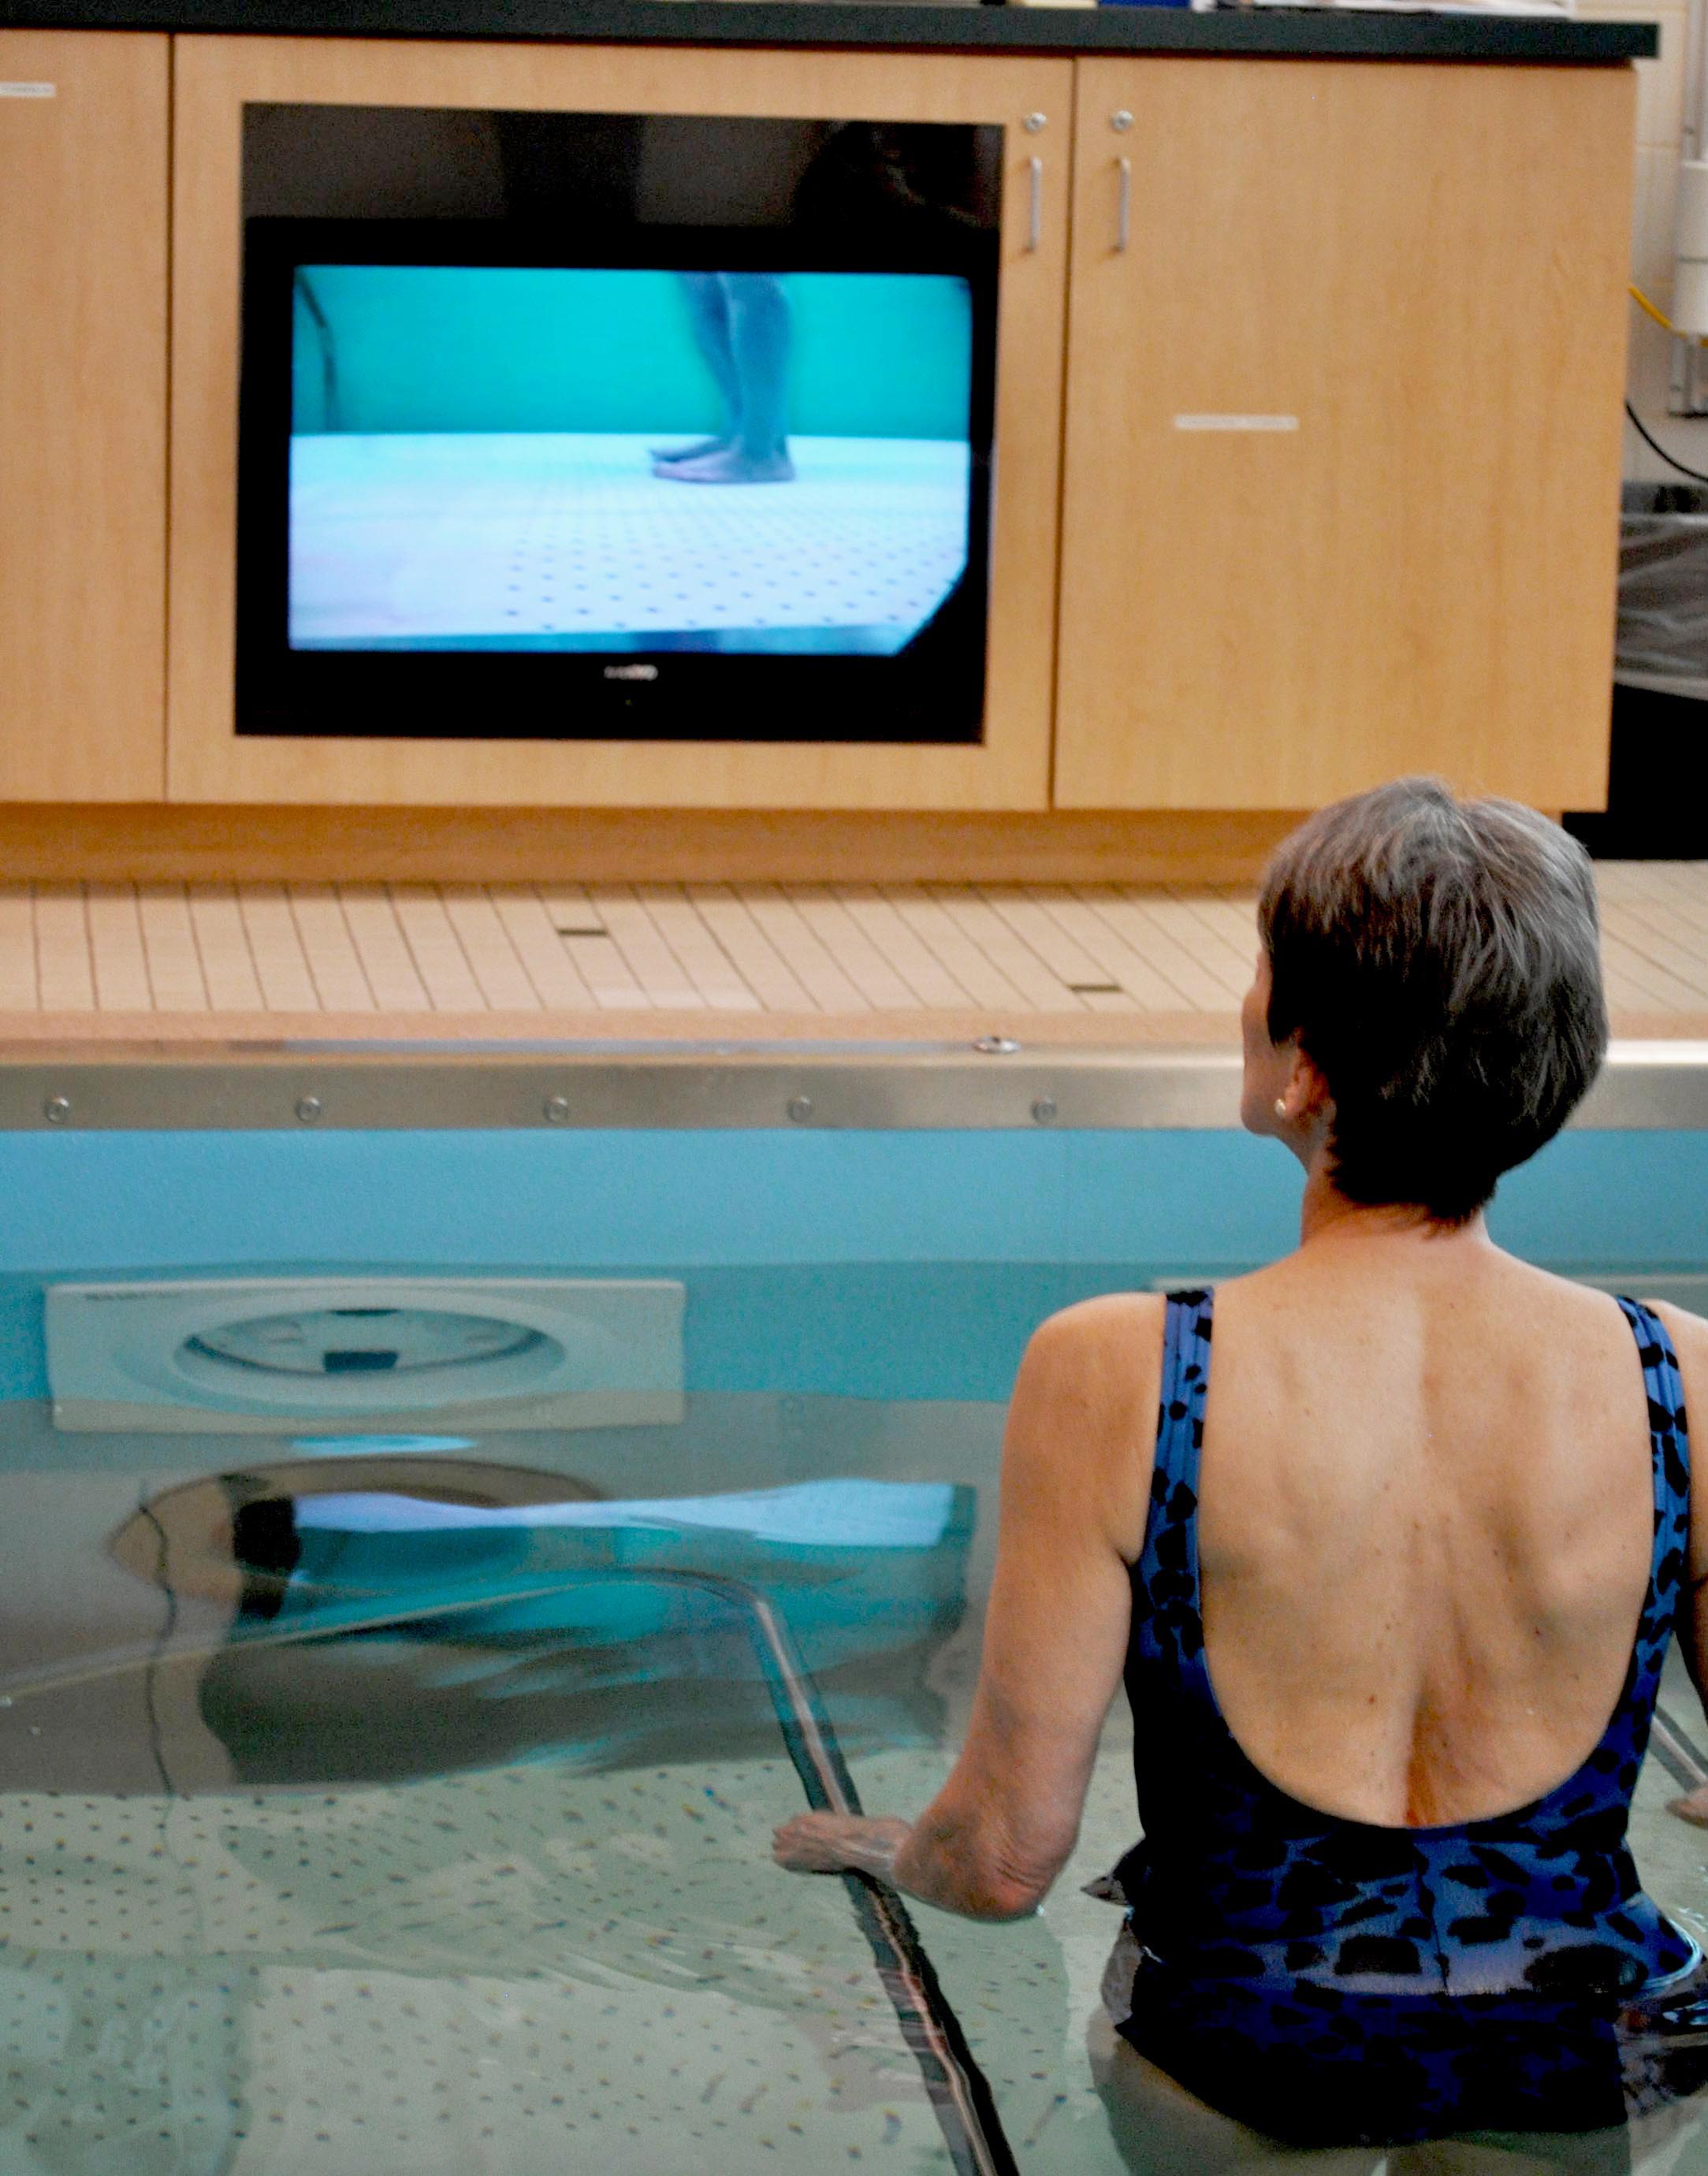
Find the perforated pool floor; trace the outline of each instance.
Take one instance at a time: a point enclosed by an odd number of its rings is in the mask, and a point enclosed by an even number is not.
[[[968,449],[947,441],[802,438],[791,442],[794,480],[777,484],[688,485],[654,474],[645,438],[624,434],[345,435],[296,438],[292,450],[291,641],[298,646],[373,639],[397,643],[468,637],[552,646],[615,636],[640,650],[672,635],[715,636],[724,645],[891,650],[909,639],[944,601],[966,559]]]
[[[379,1792],[212,1797],[177,1802],[32,1795],[9,1803],[3,1874],[11,1952],[0,1973],[0,2166],[184,2175],[254,2170],[456,2176],[471,2170],[558,2171],[597,2151],[612,2168],[644,2173],[857,2163],[898,2171],[951,2167],[920,2079],[837,1885],[764,1874],[769,1825],[799,1803],[787,1762],[590,1776],[519,1768]],[[1112,2170],[1080,2043],[1107,1941],[1108,1910],[1080,1899],[999,1941],[931,1940],[1026,2167]],[[870,1784],[913,1791],[918,1773],[877,1761]]]

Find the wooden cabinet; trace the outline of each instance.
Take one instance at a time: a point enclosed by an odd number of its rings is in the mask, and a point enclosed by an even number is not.
[[[144,34],[0,32],[0,801],[157,801],[163,794],[167,323],[168,40]]]
[[[1079,63],[1055,799],[1063,808],[1303,808],[1416,769],[1553,808],[1601,806],[1606,792],[1634,80],[1630,69],[1150,57]]]
[[[1635,74],[1629,68],[1151,56],[1104,58],[3,31],[0,82],[52,91],[0,100],[0,800],[936,811],[1300,809],[1410,769],[1555,808],[1599,806],[1605,792]],[[987,728],[980,746],[265,738],[234,732],[233,618],[243,109],[262,104],[615,114],[688,114],[999,123],[1005,129]],[[171,112],[171,473],[167,476],[168,110]]]
[[[1073,61],[976,56],[232,38],[181,37],[177,49],[171,658],[169,792],[173,801],[737,808],[1038,809],[1047,805]],[[981,746],[756,745],[753,743],[287,739],[237,737],[233,726],[233,599],[242,109],[255,103],[634,114],[688,114],[1004,123],[1005,134],[995,438],[1001,449],[993,511],[992,604],[984,741]]]

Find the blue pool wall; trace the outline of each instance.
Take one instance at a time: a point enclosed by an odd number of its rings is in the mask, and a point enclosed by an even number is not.
[[[819,1132],[796,1130],[12,1134],[0,1138],[0,1396],[44,1396],[42,1286],[63,1279],[308,1268],[680,1276],[687,1281],[689,1389],[935,1397],[1004,1397],[1027,1331],[1045,1313],[1090,1292],[1165,1275],[1222,1274],[1276,1257],[1296,1242],[1300,1171],[1276,1145],[1227,1131]],[[1490,1221],[1497,1239],[1529,1259],[1568,1272],[1682,1271],[1708,1266],[1708,1133],[1571,1131],[1504,1182]]]

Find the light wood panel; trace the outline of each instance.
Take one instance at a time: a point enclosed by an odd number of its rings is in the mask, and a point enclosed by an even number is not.
[[[177,44],[174,415],[170,796],[174,801],[839,808],[1042,808],[1047,788],[1073,63],[1027,58],[264,39],[181,38]],[[983,746],[949,748],[676,743],[240,740],[232,731],[233,608],[242,109],[245,101],[1008,123],[997,425],[1003,453],[994,508],[988,700]],[[1026,248],[1031,157],[1044,160],[1041,244]],[[1033,111],[1047,117],[1042,133],[1026,136],[1019,125]]]
[[[0,30],[0,79],[52,86],[52,95],[0,99],[0,793],[12,799],[136,801],[163,792],[167,286],[168,44],[163,36],[112,33]]]
[[[831,879],[846,883],[911,880],[1218,881],[1250,879],[1297,816],[1284,813],[880,813],[628,809],[325,808],[202,806],[43,807],[0,803],[0,870],[14,879],[175,879],[220,885],[234,880],[436,881],[454,875],[471,880],[724,881]]]
[[[1604,805],[1613,630],[1634,83],[1630,70],[1161,57],[1080,63],[1071,300],[1056,802],[1063,807],[1307,807],[1418,768],[1553,808]],[[1294,416],[1297,430],[1181,430],[1178,416]],[[1131,163],[1131,242],[1117,248],[1119,160]]]

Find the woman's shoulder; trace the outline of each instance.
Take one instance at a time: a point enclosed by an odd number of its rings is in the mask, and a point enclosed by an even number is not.
[[[1023,1506],[1064,1500],[1077,1507],[1063,1532],[1081,1531],[1088,1506],[1096,1512],[1091,1524],[1129,1564],[1142,1545],[1150,1478],[1148,1453],[1154,1439],[1161,1375],[1164,1295],[1130,1292],[1104,1294],[1076,1303],[1047,1319],[1031,1336],[1016,1381],[1004,1453],[1004,1505]]]
[[[1699,1368],[1708,1368],[1708,1320],[1674,1302],[1644,1298],[1640,1301],[1663,1323],[1682,1361],[1687,1351],[1695,1357]]]
[[[1120,1409],[1154,1401],[1161,1371],[1161,1341],[1166,1306],[1164,1294],[1140,1292],[1115,1292],[1080,1300],[1047,1317],[1032,1333],[1021,1363],[1020,1384],[1034,1395],[1069,1401],[1082,1409],[1089,1406],[1111,1417]]]
[[[1047,1318],[1031,1335],[1025,1363],[1040,1371],[1065,1370],[1075,1374],[1089,1363],[1107,1364],[1112,1359],[1150,1366],[1153,1374],[1160,1368],[1160,1346],[1167,1303],[1162,1292],[1112,1292],[1074,1303]]]
[[[1034,1336],[1064,1345],[1112,1336],[1127,1336],[1136,1329],[1154,1325],[1160,1331],[1164,1318],[1167,1295],[1160,1292],[1116,1291],[1090,1297],[1066,1306],[1047,1318],[1034,1333]]]

